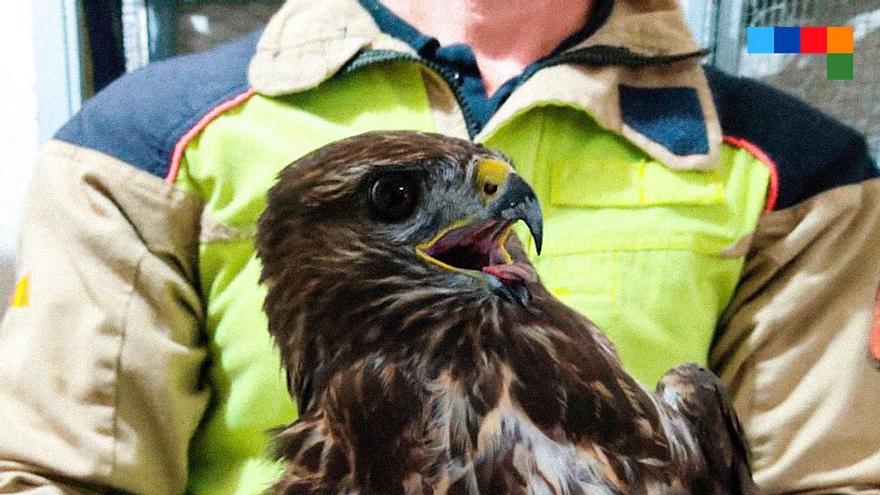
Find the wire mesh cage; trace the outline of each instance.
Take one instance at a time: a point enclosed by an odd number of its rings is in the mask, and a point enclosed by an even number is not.
[[[880,3],[875,0],[748,0],[742,2],[741,25],[736,73],[760,79],[809,102],[831,115],[864,133],[875,157],[880,156]],[[804,54],[780,55],[747,54],[745,47],[746,26],[853,26],[855,39],[854,58],[854,81],[827,80],[825,56]]]
[[[812,25],[817,17],[817,6],[815,0],[751,0],[746,3],[744,19],[747,26],[789,26]],[[824,4],[837,3],[847,3],[846,0],[825,0]]]

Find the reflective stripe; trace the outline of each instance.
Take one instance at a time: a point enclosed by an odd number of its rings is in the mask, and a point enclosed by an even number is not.
[[[753,143],[745,139],[726,135],[723,139],[726,144],[744,149],[750,153],[767,166],[770,173],[770,180],[766,203],[765,207],[765,211],[773,211],[776,205],[779,193],[780,184],[778,168],[776,164],[763,150]]]
[[[205,115],[189,130],[179,139],[175,145],[172,155],[168,172],[165,178],[166,182],[171,183],[175,182],[184,151],[191,140],[196,136],[209,124],[216,118],[225,112],[242,104],[255,94],[254,89],[250,88],[243,92],[227,100],[211,110]]]
[[[20,277],[15,286],[10,296],[8,303],[10,308],[23,308],[29,306],[29,275],[25,275]]]
[[[872,326],[869,336],[869,345],[868,343],[870,357],[872,358],[876,366],[880,367],[880,287],[878,287],[877,296],[874,309]]]

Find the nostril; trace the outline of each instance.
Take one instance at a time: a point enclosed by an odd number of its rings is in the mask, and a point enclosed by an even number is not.
[[[487,183],[483,185],[483,190],[485,194],[490,196],[495,194],[496,193],[498,189],[498,185],[493,183]]]

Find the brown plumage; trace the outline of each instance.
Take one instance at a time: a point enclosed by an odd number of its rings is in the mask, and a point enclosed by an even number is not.
[[[299,403],[301,418],[277,433],[275,449],[287,468],[271,492],[291,494],[746,494],[754,491],[738,421],[715,375],[694,365],[679,366],[663,377],[656,393],[646,392],[623,370],[611,344],[593,324],[552,297],[537,279],[509,226],[518,219],[527,222],[539,247],[541,238],[540,211],[534,194],[499,154],[466,141],[411,132],[364,133],[325,147],[283,169],[260,220],[257,245],[268,293],[265,305],[270,331],[281,351],[291,393]]]

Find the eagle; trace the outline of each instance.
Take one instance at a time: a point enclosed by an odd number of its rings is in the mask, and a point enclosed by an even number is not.
[[[453,137],[408,131],[365,133],[321,147],[284,168],[267,194],[266,208],[259,218],[255,248],[262,263],[261,281],[268,289],[264,305],[270,334],[280,351],[290,393],[299,405],[299,419],[274,432],[273,449],[284,470],[269,493],[292,495],[425,495],[747,494],[755,492],[740,424],[719,380],[708,370],[691,363],[676,367],[663,376],[654,392],[647,391],[626,373],[611,343],[592,322],[554,298],[542,285],[512,227],[523,221],[540,253],[543,227],[540,205],[534,192],[504,155],[480,145]]]

